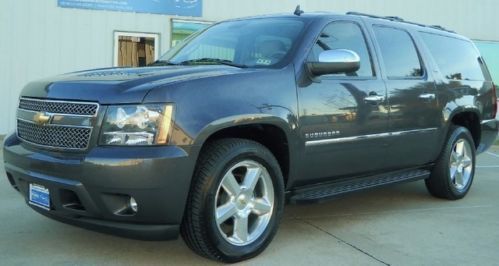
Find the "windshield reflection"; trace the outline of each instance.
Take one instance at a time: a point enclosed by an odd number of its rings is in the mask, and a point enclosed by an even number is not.
[[[300,34],[304,26],[304,22],[300,20],[289,18],[262,18],[258,19],[253,19],[229,21],[216,24],[210,27],[175,47],[160,58],[159,62],[165,62],[165,64],[178,65],[195,65],[218,64],[232,65],[238,67],[276,67],[281,65],[287,61],[289,54],[296,44],[297,38]]]

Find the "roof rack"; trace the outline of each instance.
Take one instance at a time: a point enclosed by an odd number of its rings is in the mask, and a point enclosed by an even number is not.
[[[348,12],[345,14],[350,15],[362,16],[366,17],[379,19],[383,19],[396,22],[400,22],[419,26],[424,27],[431,28],[448,32],[452,33],[456,33],[454,31],[450,30],[438,25],[427,25],[414,22],[407,21],[397,16],[378,16],[364,13],[356,12]]]

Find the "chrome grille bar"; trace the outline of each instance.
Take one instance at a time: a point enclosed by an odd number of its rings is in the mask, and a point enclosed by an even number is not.
[[[19,109],[34,111],[42,111],[57,114],[79,115],[86,116],[94,116],[98,113],[99,104],[95,103],[85,102],[74,102],[54,100],[44,100],[32,98],[26,98],[24,97],[20,99],[19,105]]]

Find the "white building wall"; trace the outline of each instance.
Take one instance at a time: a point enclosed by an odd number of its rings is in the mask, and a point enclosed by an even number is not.
[[[57,0],[0,0],[0,86],[0,134],[5,134],[13,130],[15,125],[15,113],[19,92],[26,83],[32,80],[67,72],[92,68],[112,66],[114,44],[113,31],[130,31],[160,34],[160,52],[164,53],[169,47],[170,39],[170,16],[149,14],[63,8],[57,7]],[[428,0],[412,1],[390,0],[250,0],[203,0],[203,17],[193,19],[215,21],[237,17],[273,13],[291,13],[299,2],[305,11],[330,11],[342,13],[350,10],[382,15],[396,15],[408,20],[429,24],[436,24],[449,28],[474,39],[499,41],[499,31],[495,16],[499,7],[499,0]]]
[[[170,41],[170,21],[167,16],[160,15],[63,8],[57,7],[57,0],[0,0],[0,66],[0,134],[5,134],[13,130],[15,126],[15,113],[19,93],[23,86],[30,81],[62,73],[100,67],[108,67],[113,65],[114,31],[129,31],[155,33],[159,34],[161,51],[167,51]]]

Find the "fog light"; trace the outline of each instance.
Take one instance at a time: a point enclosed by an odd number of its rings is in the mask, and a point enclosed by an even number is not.
[[[135,213],[138,211],[138,205],[136,201],[133,197],[130,197],[129,205],[132,211]]]

